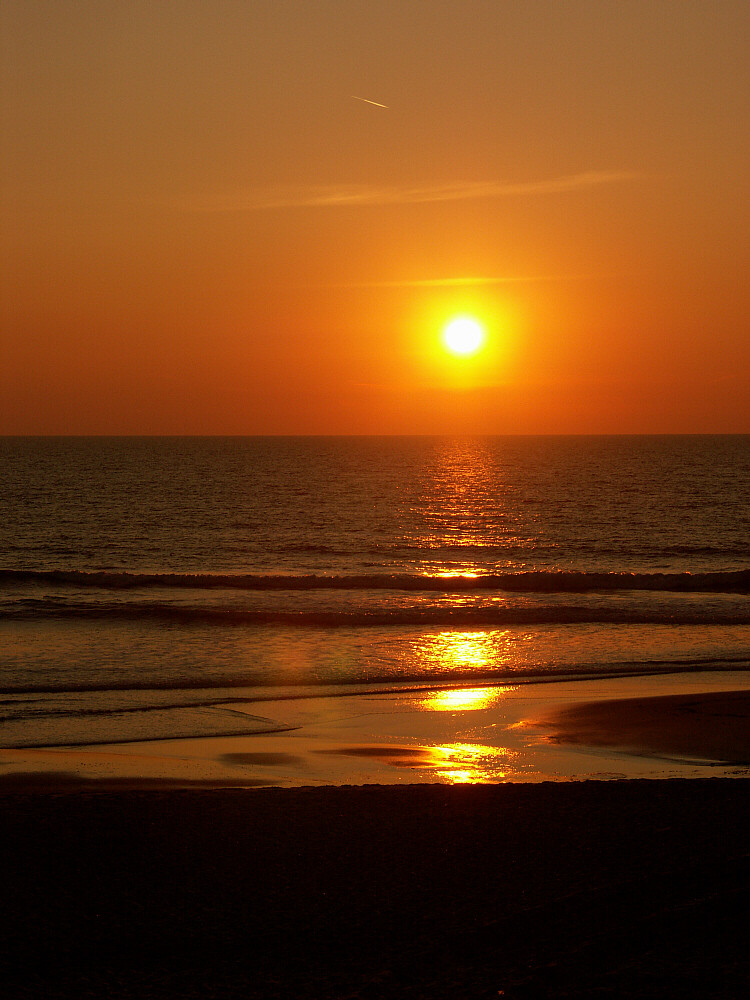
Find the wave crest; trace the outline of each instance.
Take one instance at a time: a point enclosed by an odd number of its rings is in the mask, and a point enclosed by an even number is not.
[[[141,588],[263,590],[381,590],[437,592],[447,593],[489,590],[538,593],[580,593],[588,591],[662,591],[680,593],[750,593],[750,569],[729,572],[637,573],[569,571],[536,571],[468,576],[437,576],[409,574],[312,575],[98,572],[56,570],[46,571],[0,569],[0,585],[44,584],[50,586],[123,590]]]

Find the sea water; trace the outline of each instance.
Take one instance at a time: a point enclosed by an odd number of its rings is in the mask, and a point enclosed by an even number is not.
[[[379,690],[729,669],[750,670],[750,436],[605,437],[347,438],[4,438],[0,448],[0,747],[40,746],[270,731],[261,706],[267,700]]]

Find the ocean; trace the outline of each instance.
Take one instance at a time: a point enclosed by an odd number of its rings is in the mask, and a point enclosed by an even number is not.
[[[274,731],[262,710],[263,701],[394,690],[750,669],[750,436],[394,438],[0,438],[0,747],[41,747]]]

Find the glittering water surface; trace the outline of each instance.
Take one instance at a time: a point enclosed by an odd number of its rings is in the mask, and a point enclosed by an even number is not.
[[[747,569],[750,439],[746,436],[713,437],[475,438],[466,439],[412,438],[2,439],[0,447],[4,479],[0,524],[4,568],[194,573],[365,574],[378,572],[437,573],[484,573],[503,570],[660,571]]]
[[[266,724],[236,706],[279,693],[348,689],[353,685],[455,684],[511,678],[516,681],[680,670],[746,669],[750,663],[750,437],[450,438],[1,439],[3,488],[0,500],[0,738],[8,745],[84,741],[96,732],[130,739],[170,733],[251,731]]]

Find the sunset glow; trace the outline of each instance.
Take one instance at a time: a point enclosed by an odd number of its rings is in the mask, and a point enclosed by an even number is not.
[[[2,995],[33,1000],[64,997],[531,997],[657,996],[696,1000],[746,995],[748,959],[741,907],[750,748],[750,288],[747,271],[750,0],[0,0],[0,795],[5,872]]]
[[[714,433],[750,431],[750,300],[743,268],[749,222],[743,135],[748,132],[750,6],[739,2],[527,3],[446,2],[435,5],[333,2],[265,4],[199,0],[183,4],[6,0],[0,13],[3,50],[0,266],[1,434],[292,435]]]

